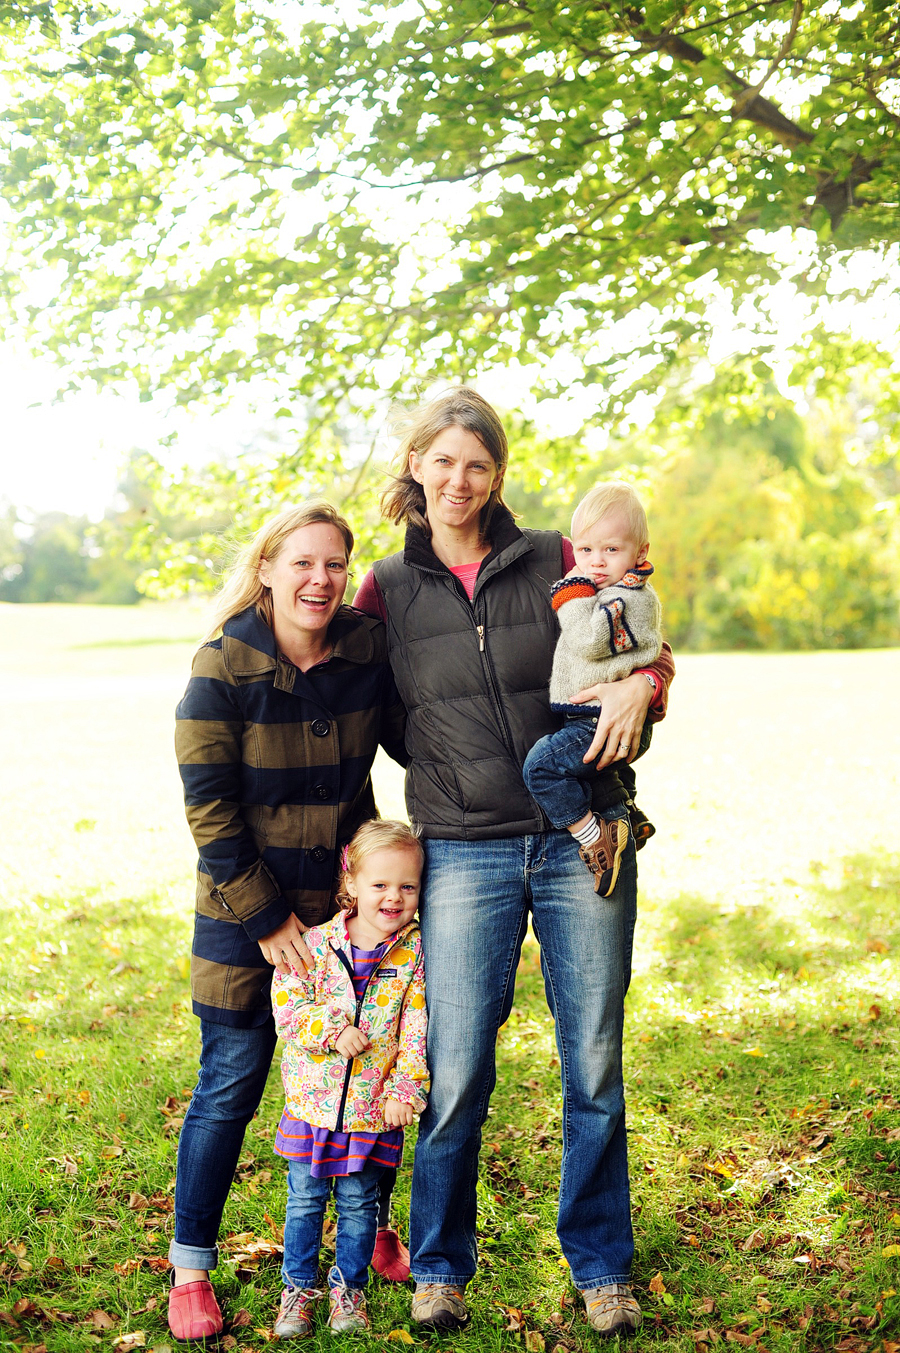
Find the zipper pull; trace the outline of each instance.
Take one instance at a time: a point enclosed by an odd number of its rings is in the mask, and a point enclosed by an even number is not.
[[[479,651],[483,652],[485,648],[484,635],[484,625],[478,625],[476,627],[479,638]]]

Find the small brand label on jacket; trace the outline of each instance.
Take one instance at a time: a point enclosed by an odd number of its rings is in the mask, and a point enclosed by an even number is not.
[[[379,978],[395,978],[398,974],[397,969],[390,967],[379,968],[378,975]]]

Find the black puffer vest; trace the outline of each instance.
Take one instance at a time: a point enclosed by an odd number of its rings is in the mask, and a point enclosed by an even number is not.
[[[437,559],[423,531],[408,527],[404,552],[375,563],[374,574],[385,600],[390,661],[398,690],[408,712],[406,743],[411,762],[407,774],[407,804],[410,817],[425,837],[458,840],[492,839],[545,831],[549,825],[522,782],[521,765],[536,740],[560,727],[561,719],[549,710],[548,686],[558,627],[550,602],[549,585],[563,574],[562,538],[558,532],[519,530],[508,512],[498,508],[491,521],[493,548],[480,567],[472,602],[450,570]],[[625,797],[615,773],[598,778],[595,805],[602,808]]]

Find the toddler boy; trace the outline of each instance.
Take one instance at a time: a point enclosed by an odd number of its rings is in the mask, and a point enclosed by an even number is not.
[[[595,734],[600,701],[574,705],[571,697],[593,684],[621,679],[658,659],[662,644],[660,603],[648,580],[654,570],[647,560],[649,541],[646,513],[634,488],[621,482],[596,485],[576,507],[571,526],[576,565],[550,589],[561,628],[550,680],[550,708],[567,716],[562,729],[541,739],[530,752],[522,769],[527,787],[556,829],[566,828],[579,842],[581,857],[594,876],[594,890],[605,898],[614,890],[628,837],[628,827],[624,818],[608,822],[591,812],[590,769],[582,760]],[[628,808],[638,849],[656,830],[634,803],[635,777],[625,759],[614,765],[628,795]],[[643,754],[650,742],[651,726],[646,723],[636,755]],[[624,759],[631,749],[620,744],[619,753]]]

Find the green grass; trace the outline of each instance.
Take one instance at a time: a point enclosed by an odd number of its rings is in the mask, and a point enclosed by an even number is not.
[[[896,654],[698,658],[681,666],[672,713],[641,770],[642,798],[661,831],[641,855],[642,889],[634,980],[628,1003],[626,1063],[637,1252],[634,1284],[646,1316],[637,1349],[884,1350],[900,1336],[900,1152],[898,1017],[900,1013],[900,858],[886,850],[897,820],[896,715],[886,713],[864,777],[865,812],[838,799],[827,727],[838,687],[872,689],[892,670]],[[165,1325],[165,1274],[178,1125],[195,1076],[197,1033],[186,995],[193,863],[171,761],[171,711],[189,662],[191,618],[179,611],[172,645],[138,642],[169,634],[166,610],[142,607],[117,620],[107,608],[2,608],[0,659],[3,842],[0,1007],[0,1344],[49,1352],[130,1346],[127,1336],[142,1332],[146,1348],[172,1347]],[[525,947],[513,1014],[500,1036],[498,1085],[485,1133],[479,1201],[482,1265],[472,1291],[473,1326],[451,1342],[462,1351],[526,1348],[577,1350],[596,1346],[573,1297],[554,1231],[560,1128],[557,1060],[533,941]],[[215,1279],[238,1350],[264,1347],[276,1309],[285,1166],[270,1150],[281,1102],[276,1069],[250,1131],[223,1226],[224,1260]],[[372,1341],[383,1346],[390,1330],[410,1331],[408,1294],[375,1281],[371,1290]],[[382,765],[378,799],[399,812],[399,776]],[[398,1192],[397,1216],[405,1230],[411,1141]],[[766,714],[761,726],[746,715],[751,699]],[[334,1348],[324,1332],[306,1346]]]

